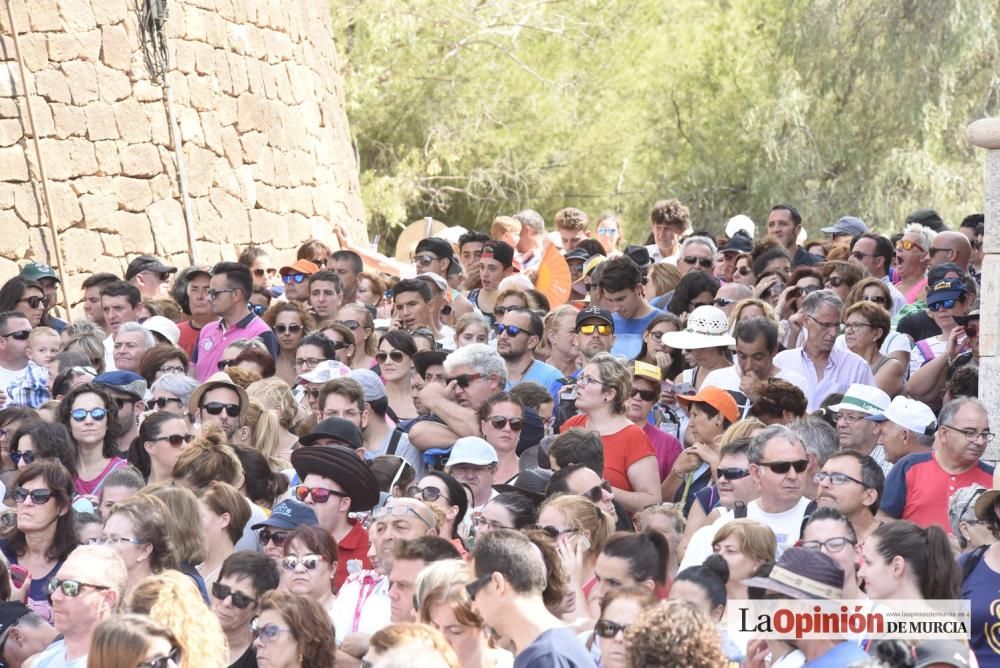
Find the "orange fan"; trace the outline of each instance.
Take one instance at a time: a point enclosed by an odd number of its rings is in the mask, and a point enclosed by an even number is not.
[[[570,295],[571,277],[570,270],[566,261],[559,251],[553,244],[549,243],[543,252],[542,258],[538,267],[535,282],[536,289],[547,297],[553,309],[566,303]]]

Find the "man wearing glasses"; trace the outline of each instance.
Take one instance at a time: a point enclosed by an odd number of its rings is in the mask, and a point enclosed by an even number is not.
[[[877,424],[867,418],[875,416],[881,417],[889,408],[891,401],[889,396],[877,387],[856,384],[852,384],[844,395],[840,402],[829,407],[830,411],[836,414],[836,426],[840,448],[871,456],[887,475],[893,465],[886,461],[884,449],[878,447],[879,430]]]
[[[177,267],[166,265],[161,259],[148,255],[143,255],[134,259],[129,263],[125,276],[125,281],[136,287],[140,292],[143,298],[155,298],[167,296],[169,289],[171,275],[178,271]]]
[[[923,527],[935,524],[951,533],[952,529],[947,517],[948,499],[957,490],[977,483],[989,489],[992,485],[994,467],[981,461],[981,457],[993,437],[985,407],[976,398],[962,397],[945,404],[939,414],[933,449],[929,452],[909,454],[898,461],[886,479],[885,494],[880,513],[883,519],[907,519]]]
[[[853,238],[851,242],[849,261],[864,268],[871,277],[877,278],[889,288],[893,303],[889,305],[882,304],[894,317],[907,303],[906,299],[891,281],[888,273],[894,258],[895,250],[891,241],[883,235],[867,232]]]
[[[816,500],[818,507],[834,507],[848,517],[855,531],[859,544],[864,542],[870,533],[880,525],[875,518],[884,487],[885,477],[879,465],[869,456],[848,450],[842,450],[834,453],[814,476],[814,481],[817,486],[817,496]]]
[[[243,388],[235,384],[225,372],[217,371],[194,390],[189,399],[189,409],[198,424],[214,424],[220,427],[226,435],[228,441],[231,441],[239,422],[249,403],[248,395]]]
[[[23,405],[36,408],[49,399],[49,393],[46,387],[46,370],[32,362],[27,357],[28,340],[32,328],[28,319],[18,311],[0,312],[0,408],[13,405]]]
[[[803,521],[813,503],[802,494],[805,484],[804,475],[809,465],[808,454],[797,433],[782,425],[772,425],[754,435],[748,450],[749,472],[751,477],[759,486],[761,496],[747,504],[746,517],[761,522],[773,530],[776,538],[778,555],[799,540]]]

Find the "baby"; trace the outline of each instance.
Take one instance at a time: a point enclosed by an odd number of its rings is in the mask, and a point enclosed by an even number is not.
[[[28,345],[26,352],[29,360],[40,366],[47,368],[49,363],[56,353],[60,353],[62,342],[60,336],[55,330],[49,327],[41,326],[33,329],[28,339]]]

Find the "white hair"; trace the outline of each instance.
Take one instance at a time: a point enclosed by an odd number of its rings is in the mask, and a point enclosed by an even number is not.
[[[148,350],[156,345],[156,340],[152,332],[136,322],[128,322],[121,325],[118,332],[115,337],[116,342],[119,335],[123,333],[131,333],[136,332],[142,334],[145,347]]]
[[[680,253],[682,256],[688,247],[695,244],[699,244],[709,249],[713,257],[717,251],[717,247],[713,241],[707,237],[701,236],[692,236],[685,239],[680,246]]]
[[[903,233],[904,237],[909,236],[916,237],[925,251],[929,252],[937,233],[930,228],[918,223],[910,223],[904,228]]]
[[[450,374],[456,367],[469,367],[484,376],[496,375],[500,378],[499,387],[506,386],[508,376],[506,364],[503,358],[487,344],[470,344],[450,353],[444,361],[445,371]]]

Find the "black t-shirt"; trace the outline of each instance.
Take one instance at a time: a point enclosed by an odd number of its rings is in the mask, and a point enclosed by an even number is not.
[[[532,643],[516,656],[514,663],[514,668],[594,668],[595,664],[586,648],[573,632],[565,627],[548,630],[539,635]]]
[[[231,664],[229,668],[258,668],[258,665],[253,644],[251,644],[235,663]]]
[[[897,331],[909,335],[912,341],[915,343],[941,334],[941,330],[925,310],[921,310],[907,315],[900,320],[897,326]]]

